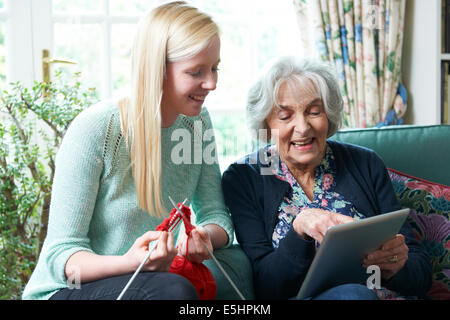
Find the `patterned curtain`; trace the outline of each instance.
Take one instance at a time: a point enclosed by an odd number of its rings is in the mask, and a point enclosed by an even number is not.
[[[297,15],[301,36],[302,45],[308,50],[315,50],[315,54],[323,60],[332,63],[336,68],[345,105],[344,120],[344,127],[366,127],[379,126],[402,123],[402,117],[406,110],[407,93],[401,82],[401,58],[403,38],[403,30],[406,0],[293,0]]]

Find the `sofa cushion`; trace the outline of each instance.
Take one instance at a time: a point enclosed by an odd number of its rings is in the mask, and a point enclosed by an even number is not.
[[[247,300],[255,300],[253,282],[253,270],[249,259],[239,245],[235,244],[229,247],[214,250],[214,255],[233,282],[238,288],[241,293]],[[208,259],[203,262],[211,271],[215,279],[217,286],[216,300],[239,300],[240,297],[223,273],[216,264],[213,259]]]
[[[393,169],[388,169],[391,180],[398,199],[402,207],[407,207],[411,209],[408,219],[410,224],[417,239],[424,247],[427,251],[431,259],[433,270],[433,284],[429,294],[430,298],[435,299],[450,299],[450,223],[449,219],[450,207],[450,187],[428,181],[408,175]]]

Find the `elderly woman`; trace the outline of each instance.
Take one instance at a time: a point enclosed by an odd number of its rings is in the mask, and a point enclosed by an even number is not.
[[[231,165],[224,173],[222,183],[226,203],[231,212],[237,238],[253,265],[256,298],[268,299],[288,299],[296,295],[304,279],[316,252],[316,248],[321,242],[328,227],[400,209],[383,161],[373,151],[357,146],[326,140],[335,133],[341,124],[343,102],[337,82],[329,68],[323,64],[286,57],[275,61],[249,91],[247,114],[249,128],[255,130],[266,129],[273,143]],[[428,257],[416,241],[409,226],[406,222],[398,234],[379,249],[371,253],[361,262],[363,266],[378,265],[381,271],[382,286],[405,295],[424,296],[431,284],[431,266]],[[348,284],[329,289],[311,299],[377,299],[377,293],[361,284]]]

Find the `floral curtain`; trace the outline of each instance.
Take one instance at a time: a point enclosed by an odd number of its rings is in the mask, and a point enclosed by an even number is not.
[[[323,60],[328,61],[334,65],[338,74],[340,86],[345,103],[344,122],[344,127],[368,127],[402,123],[401,117],[405,114],[407,97],[406,89],[401,83],[401,58],[403,38],[403,30],[406,0],[293,0],[297,15],[301,36],[302,45],[308,50],[312,50]]]

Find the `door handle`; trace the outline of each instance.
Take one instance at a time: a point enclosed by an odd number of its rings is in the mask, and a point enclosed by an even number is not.
[[[50,81],[50,66],[52,63],[73,64],[77,64],[77,62],[73,60],[61,58],[50,58],[49,50],[45,49],[42,52],[42,65],[43,77],[43,81],[47,83]]]

